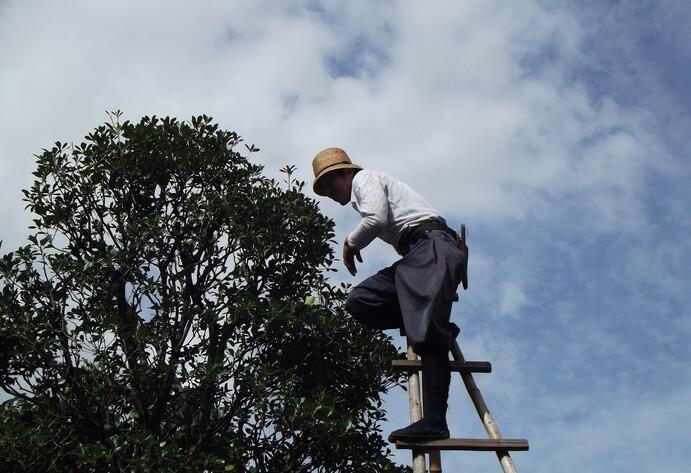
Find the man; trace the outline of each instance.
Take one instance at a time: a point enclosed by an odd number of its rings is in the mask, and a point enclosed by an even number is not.
[[[366,279],[350,291],[346,304],[347,311],[363,324],[376,329],[402,328],[414,350],[421,357],[426,391],[427,407],[423,418],[407,427],[392,432],[388,439],[393,442],[398,439],[444,439],[449,437],[446,415],[450,376],[449,350],[456,335],[449,326],[451,308],[456,289],[464,277],[466,269],[466,257],[454,231],[447,226],[441,214],[408,185],[382,172],[364,169],[353,163],[341,148],[328,148],[317,154],[313,161],[314,182],[313,189],[316,194],[328,197],[342,205],[351,203],[363,219],[345,240],[343,246],[343,262],[352,275],[356,274],[355,258],[362,263],[360,251],[377,237],[393,246],[402,258],[391,266]]]

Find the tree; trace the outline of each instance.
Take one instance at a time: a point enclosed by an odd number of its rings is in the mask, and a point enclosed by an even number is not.
[[[302,194],[304,183],[293,179],[291,165],[283,169],[287,177],[284,184],[262,176],[263,169],[235,150],[243,140],[235,133],[222,130],[204,115],[185,122],[172,118],[145,117],[135,125],[116,112],[79,145],[58,143],[38,156],[34,185],[24,192],[28,209],[35,214],[27,245],[0,258],[0,387],[14,397],[1,407],[0,466],[9,471],[147,471],[320,472],[405,471],[392,463],[379,426],[383,418],[380,395],[400,381],[387,367],[397,351],[385,335],[361,327],[344,313],[345,287],[331,286],[326,276],[334,259],[331,244],[334,223],[320,213],[316,202]],[[259,150],[245,144],[248,155]]]

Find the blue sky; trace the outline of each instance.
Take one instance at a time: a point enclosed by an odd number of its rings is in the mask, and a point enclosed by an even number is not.
[[[464,222],[469,230],[470,285],[452,315],[463,331],[459,339],[467,359],[492,361],[494,373],[476,377],[504,437],[529,438],[532,450],[512,455],[519,471],[596,473],[684,471],[691,420],[690,214],[691,94],[691,4],[683,0],[562,2],[481,0],[413,2],[399,1],[147,1],[0,1],[0,214],[4,252],[24,243],[31,217],[23,211],[20,189],[30,187],[35,154],[57,141],[77,141],[107,119],[105,112],[121,109],[132,122],[144,115],[188,117],[205,113],[261,149],[256,158],[271,176],[286,164],[298,165],[298,178],[311,182],[311,158],[324,147],[343,146],[358,164],[394,174],[425,194],[455,228]],[[454,437],[484,436],[484,432],[456,378],[449,418]],[[443,455],[444,471],[501,471],[493,454],[453,452]],[[365,262],[354,279],[341,269],[333,281],[355,282],[395,260],[394,251],[377,242],[362,252]],[[407,395],[400,390],[387,396],[388,431],[407,423]],[[354,210],[323,201],[322,210],[336,219],[339,242],[358,221]],[[409,452],[399,452],[395,459],[408,464]]]

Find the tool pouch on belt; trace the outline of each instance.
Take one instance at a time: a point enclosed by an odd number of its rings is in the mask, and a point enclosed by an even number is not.
[[[461,251],[465,256],[464,270],[463,272],[462,285],[464,290],[467,290],[468,286],[468,262],[469,252],[468,247],[465,242],[465,227],[463,224],[461,228],[460,234],[455,234],[455,238],[456,244]]]

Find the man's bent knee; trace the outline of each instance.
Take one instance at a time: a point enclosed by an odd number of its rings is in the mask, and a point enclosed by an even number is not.
[[[354,294],[356,291],[355,287],[349,293],[347,297],[345,305],[346,309],[349,313],[355,317],[357,313],[362,312],[362,305],[358,299]]]
[[[352,288],[347,297],[345,306],[348,313],[359,322],[368,327],[376,329],[385,329],[400,328],[402,325],[402,320],[399,312],[384,304],[368,304],[364,298],[368,295],[368,291],[360,289],[357,287]]]

